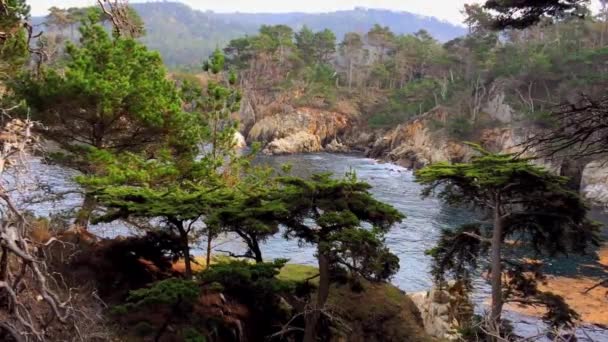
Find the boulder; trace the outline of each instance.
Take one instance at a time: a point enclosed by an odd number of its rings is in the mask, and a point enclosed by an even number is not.
[[[307,132],[301,131],[283,138],[274,140],[271,142],[264,148],[263,153],[271,155],[316,152],[323,150],[321,144],[319,137]]]
[[[241,133],[237,131],[234,135],[234,147],[237,149],[241,149],[247,147],[247,144],[245,138]]]
[[[584,197],[593,203],[599,205],[608,205],[608,160],[598,160],[590,163],[584,168],[581,181],[581,191]]]
[[[428,291],[414,293],[410,294],[410,297],[420,311],[426,333],[437,338],[451,340],[459,340],[460,336],[458,330],[466,326],[470,322],[473,315],[473,306],[468,297],[466,290],[461,283],[451,282],[444,288],[435,287]]]
[[[336,139],[333,139],[330,143],[325,146],[325,150],[326,152],[335,153],[346,153],[350,152],[350,148],[342,143]]]

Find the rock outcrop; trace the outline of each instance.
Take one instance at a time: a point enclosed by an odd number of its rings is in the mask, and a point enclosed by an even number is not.
[[[323,150],[319,136],[304,131],[300,131],[293,134],[291,134],[283,138],[273,140],[264,148],[263,152],[267,154],[277,155],[280,154],[306,153],[311,152],[317,152]]]
[[[237,149],[241,149],[247,147],[247,145],[245,137],[240,132],[236,132],[234,135],[234,147]]]
[[[437,288],[433,288],[429,291],[413,293],[409,295],[412,300],[420,312],[426,333],[432,336],[440,339],[455,340],[459,340],[460,336],[457,330],[464,328],[464,324],[471,321],[473,313],[473,306],[468,297],[467,292],[461,284],[452,282],[443,289]]]
[[[294,109],[291,112],[267,116],[256,122],[248,132],[247,141],[251,142],[255,141],[265,143],[264,153],[271,154],[278,154],[322,151],[327,144],[331,144],[332,148],[337,148],[338,141],[334,142],[347,128],[350,121],[350,116],[346,114],[306,107]]]
[[[436,122],[445,123],[449,115],[447,111],[439,107],[415,119],[400,125],[375,141],[374,145],[368,153],[369,157],[385,159],[408,168],[419,168],[425,165],[441,161],[460,161],[467,160],[473,151],[464,144],[455,142],[439,137],[436,133],[431,131],[430,126],[431,119]]]
[[[586,165],[583,172],[581,182],[581,191],[585,198],[598,205],[608,205],[608,160],[601,160],[597,161],[594,161]]]

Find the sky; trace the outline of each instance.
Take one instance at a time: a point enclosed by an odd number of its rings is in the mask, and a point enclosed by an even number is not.
[[[432,16],[455,23],[460,23],[463,19],[460,12],[465,3],[480,2],[482,0],[317,0],[295,1],[273,0],[177,0],[193,8],[201,10],[210,10],[218,12],[272,12],[276,13],[293,11],[312,12],[325,12],[358,7],[379,8],[405,11],[428,16]],[[37,16],[46,15],[48,8],[53,6],[62,7],[78,7],[96,4],[96,0],[31,0],[27,2],[32,6],[32,15]],[[147,2],[143,1],[131,0],[130,2]]]
[[[196,9],[203,10],[210,10],[218,12],[272,12],[276,13],[293,11],[312,12],[326,12],[357,7],[379,8],[410,12],[423,15],[436,17],[454,23],[462,23],[463,17],[460,12],[463,8],[465,3],[479,3],[483,0],[310,0],[300,1],[268,0],[177,0]],[[63,8],[89,6],[95,4],[96,0],[29,0],[28,2],[32,8],[32,14],[36,16],[46,15],[48,8],[55,6]],[[147,2],[140,0],[133,0],[130,2]],[[600,0],[592,0],[596,3]]]

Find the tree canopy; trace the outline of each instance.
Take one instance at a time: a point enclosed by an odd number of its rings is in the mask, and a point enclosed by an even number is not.
[[[491,322],[499,324],[503,303],[511,301],[532,305],[541,304],[549,307],[545,318],[555,324],[571,324],[576,316],[563,302],[561,298],[536,290],[537,278],[524,272],[532,270],[524,258],[545,254],[553,256],[558,253],[584,253],[588,247],[598,243],[597,231],[598,226],[587,218],[587,207],[577,194],[566,186],[567,179],[553,174],[531,163],[530,159],[521,159],[511,154],[492,154],[475,146],[480,155],[473,158],[471,162],[454,164],[440,163],[429,166],[416,172],[416,180],[425,186],[423,195],[437,194],[446,204],[461,205],[476,209],[488,216],[488,221],[471,222],[454,231],[444,231],[437,247],[431,253],[435,259],[434,274],[441,283],[447,273],[465,281],[470,280],[471,273],[478,265],[478,259],[485,255],[489,255],[492,291]],[[507,244],[507,239],[517,242]]]
[[[90,148],[105,149],[117,152],[153,152],[154,146],[171,143],[177,148],[193,149],[201,133],[193,122],[194,118],[182,110],[182,102],[174,85],[168,78],[159,53],[150,51],[132,38],[111,37],[102,26],[97,24],[96,16],[92,13],[80,28],[81,37],[80,44],[67,43],[67,64],[64,70],[45,69],[40,77],[26,76],[12,85],[17,95],[25,99],[33,112],[33,118],[44,124],[47,129],[41,132],[57,143],[70,155],[62,161],[82,171],[91,172],[83,152]]]
[[[318,174],[307,180],[291,177],[286,177],[279,180],[282,185],[281,196],[290,214],[289,219],[282,223],[287,227],[286,236],[297,239],[303,243],[316,245],[319,270],[319,286],[315,303],[311,306],[311,313],[306,318],[305,342],[316,340],[317,325],[327,300],[332,273],[342,268],[346,270],[354,277],[361,276],[371,280],[382,281],[391,277],[399,269],[399,258],[390,252],[384,244],[383,236],[396,222],[400,222],[405,216],[394,208],[373,198],[369,191],[370,185],[357,179],[353,173],[342,179],[333,179],[330,174]],[[365,225],[372,226],[365,229]]]
[[[498,29],[512,28],[519,29],[526,28],[538,23],[544,18],[560,19],[573,16],[584,16],[586,5],[590,2],[587,0],[545,0],[537,1],[515,0],[489,0],[484,3],[484,8],[496,13],[491,20],[491,24],[493,28]]]

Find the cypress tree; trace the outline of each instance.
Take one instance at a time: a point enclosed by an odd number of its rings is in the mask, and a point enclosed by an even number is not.
[[[372,186],[358,180],[354,174],[349,174],[343,179],[333,179],[330,174],[316,174],[309,180],[286,176],[278,181],[282,184],[281,197],[290,215],[284,223],[287,228],[286,236],[297,239],[302,243],[316,245],[319,270],[319,286],[315,300],[306,316],[306,324],[304,341],[315,341],[317,332],[317,326],[329,294],[332,269],[345,269],[353,276],[360,276],[373,281],[382,281],[391,277],[399,269],[399,259],[385,247],[383,237],[393,224],[401,221],[405,217],[394,208],[373,198],[369,191]]]
[[[438,244],[430,253],[434,257],[435,263],[433,271],[440,284],[448,273],[462,280],[468,281],[480,258],[487,255],[490,260],[490,281],[492,289],[492,296],[490,317],[492,324],[499,324],[503,303],[511,301],[524,304],[545,305],[548,310],[546,319],[557,325],[571,323],[575,315],[559,297],[536,290],[536,278],[527,277],[524,271],[530,271],[540,276],[536,269],[524,261],[526,256],[550,255],[573,252],[584,253],[587,247],[597,243],[597,225],[586,218],[587,208],[577,193],[566,187],[567,179],[553,174],[531,163],[530,159],[521,159],[511,154],[492,154],[475,145],[471,145],[480,153],[469,163],[438,163],[416,171],[417,181],[426,186],[422,195],[428,196],[435,192],[446,204],[467,206],[487,214],[488,220],[466,224],[453,231],[447,230],[443,232]],[[515,240],[514,244],[506,244],[506,240]]]

